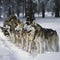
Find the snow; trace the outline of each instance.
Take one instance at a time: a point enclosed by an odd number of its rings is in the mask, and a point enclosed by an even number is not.
[[[60,60],[60,53],[45,53],[47,54],[38,55],[35,60]]]
[[[45,11],[45,17],[54,17],[55,15],[55,14],[51,12]],[[37,17],[42,17],[42,12],[38,13],[40,14],[36,13],[35,14],[34,16]]]
[[[20,49],[19,50],[17,46],[14,46],[16,45],[10,42],[6,40],[8,39],[3,35],[2,31],[0,34],[0,58],[1,56],[0,60],[25,60],[23,59],[29,60],[27,59],[31,60],[30,55],[29,57],[29,53],[26,52]],[[2,36],[3,36],[3,37],[2,38]]]
[[[36,53],[32,54],[31,54],[21,49],[19,48],[21,47],[18,47],[13,43],[9,41],[7,37],[4,36],[1,30],[0,31],[0,60],[60,60],[60,52],[46,52],[42,54],[34,54]],[[42,18],[37,18],[36,21],[38,23],[43,27],[46,28],[52,28],[52,29],[57,31],[59,38],[60,39],[60,18],[44,18],[46,19]],[[0,26],[4,25],[3,24],[3,21],[0,21]],[[59,41],[59,48],[60,46],[60,40]]]

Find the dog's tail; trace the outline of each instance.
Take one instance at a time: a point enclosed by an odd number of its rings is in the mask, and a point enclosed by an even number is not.
[[[59,37],[56,31],[55,36],[55,40],[56,52],[59,52]]]

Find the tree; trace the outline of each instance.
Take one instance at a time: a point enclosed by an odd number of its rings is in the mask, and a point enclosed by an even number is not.
[[[32,0],[28,0],[27,3],[26,14],[26,16],[27,20],[25,21],[30,21],[30,25],[35,19],[34,14],[35,13],[34,9],[35,11],[34,6],[34,4]]]
[[[11,0],[8,0],[9,5],[8,6],[8,18],[11,14]]]
[[[5,0],[0,0],[0,19],[3,14],[4,12],[4,3],[3,5],[4,1]]]
[[[39,5],[37,6],[39,6],[38,11],[38,13],[42,12],[42,18],[46,17],[45,16],[45,10],[47,10],[47,5],[49,1],[50,0],[38,0]]]
[[[59,17],[59,0],[55,0],[55,17]]]
[[[19,10],[20,6],[20,0],[16,0],[16,12],[18,17],[19,17],[20,9]]]
[[[2,10],[1,5],[1,3],[2,5],[1,0],[0,1],[0,13]],[[1,17],[1,12],[0,14],[0,19]]]
[[[45,16],[45,5],[43,1],[42,3],[42,18],[46,17]]]

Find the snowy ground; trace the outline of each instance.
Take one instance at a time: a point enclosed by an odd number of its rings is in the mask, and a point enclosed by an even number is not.
[[[6,40],[8,40],[3,34],[0,29],[0,60],[60,60],[60,52],[56,53],[58,52],[53,52],[55,53],[51,52],[52,53],[48,52],[44,53],[45,54],[41,54],[33,55],[35,54],[30,54],[19,48],[9,41]],[[57,32],[59,36],[59,40],[60,38],[60,18],[47,18],[43,19],[41,18],[37,18],[36,21],[38,23],[43,27],[46,28],[51,28],[57,31]],[[0,21],[0,26],[4,25],[3,24],[3,21]],[[59,42],[59,48],[60,46],[60,40]]]

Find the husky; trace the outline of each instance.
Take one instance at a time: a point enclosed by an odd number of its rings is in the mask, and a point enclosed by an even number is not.
[[[35,31],[35,38],[36,36],[40,38],[37,41],[39,42],[40,45],[40,47],[42,51],[39,52],[44,52],[46,50],[46,51],[58,52],[59,51],[59,38],[57,32],[55,30],[52,30],[52,29],[47,29],[47,28],[44,28],[40,26],[39,24],[36,24],[34,27],[35,27],[36,31]],[[40,42],[39,41],[40,41]]]
[[[16,23],[18,24],[15,29],[16,33],[16,40],[18,46],[18,42],[21,43],[22,42],[22,38],[23,28],[24,25],[23,22],[19,21],[21,22]]]
[[[39,47],[38,46],[39,46],[37,41],[35,41],[35,36],[34,36],[35,35],[35,27],[28,23],[26,24],[25,24],[24,29],[27,31],[26,34],[27,34],[27,42],[26,43],[28,44],[26,45],[27,46],[27,51],[31,53],[32,52],[32,46],[34,50],[34,44],[37,46],[37,50],[38,52],[40,51],[38,49]],[[35,43],[33,44],[33,43]],[[38,45],[38,46],[37,46]]]
[[[8,30],[10,35],[11,39],[12,42],[16,43],[16,33],[15,28],[18,24],[17,23],[21,20],[19,20],[15,17],[17,16],[11,15],[8,20],[6,20],[4,21],[4,25],[2,26],[7,27],[9,26],[11,28]]]

